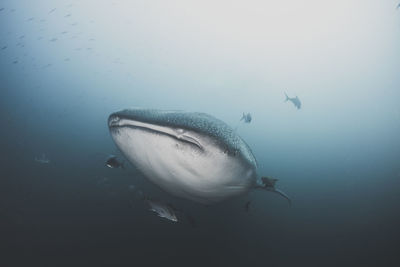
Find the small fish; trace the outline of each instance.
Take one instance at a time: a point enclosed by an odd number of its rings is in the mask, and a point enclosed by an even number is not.
[[[4,9],[5,8],[0,8],[0,11],[3,11]]]
[[[61,34],[65,34],[69,32],[68,31],[65,31],[61,32]]]
[[[33,21],[34,19],[34,17],[32,17],[26,20],[30,21]]]
[[[285,102],[290,101],[292,102],[297,109],[300,109],[301,107],[301,103],[299,98],[298,97],[297,95],[295,98],[292,98],[288,97],[286,93],[285,94],[286,97]]]
[[[124,163],[119,161],[116,156],[112,155],[110,155],[106,161],[105,165],[110,168],[120,168],[124,169]]]
[[[68,14],[63,17],[70,17],[71,15],[72,14]]]
[[[35,161],[42,164],[49,164],[50,162],[51,161],[47,158],[46,157],[44,153],[40,156],[42,157],[35,157]]]
[[[57,38],[53,38],[48,41],[53,42],[57,41]]]
[[[252,119],[252,117],[250,113],[244,114],[246,113],[243,113],[242,118],[239,120],[243,121],[242,120],[246,123],[250,123]]]
[[[18,60],[15,60],[11,63],[15,64],[18,64]]]
[[[397,10],[398,9],[400,8],[400,2],[397,6]]]
[[[3,46],[1,49],[1,50],[5,50],[7,47],[8,46]]]
[[[171,205],[165,203],[160,201],[147,199],[146,201],[149,206],[149,209],[150,211],[154,211],[159,217],[167,219],[174,222],[178,222],[178,219],[176,215],[174,210]]]
[[[55,8],[51,9],[48,13],[49,14],[53,13],[56,9],[57,8]]]

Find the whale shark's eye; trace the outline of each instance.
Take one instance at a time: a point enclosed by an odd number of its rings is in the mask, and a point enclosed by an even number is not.
[[[176,129],[176,132],[179,134],[183,134],[184,132],[184,130],[180,128]]]

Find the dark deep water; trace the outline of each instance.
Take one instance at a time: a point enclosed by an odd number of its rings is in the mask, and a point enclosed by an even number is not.
[[[400,266],[400,109],[398,102],[400,95],[400,11],[396,10],[397,1],[316,1],[277,3],[273,1],[231,1],[192,3],[184,1],[56,1],[16,1],[0,0],[0,161],[1,166],[0,193],[0,266]],[[275,194],[259,191],[209,207],[169,196],[148,181],[130,164],[125,170],[105,168],[104,162],[108,154],[119,154],[108,132],[107,119],[109,113],[132,106],[207,112],[235,127],[252,149],[259,163],[259,174],[277,177],[279,187],[292,197],[292,207]],[[131,185],[187,211],[195,218],[197,227],[192,227],[185,219],[176,224],[156,216],[128,189]],[[290,103],[284,103],[284,90],[303,101],[299,111]],[[243,112],[252,112],[253,119],[250,124],[238,123]],[[34,161],[43,154],[51,161],[47,164]],[[250,212],[245,213],[244,204],[251,199]]]

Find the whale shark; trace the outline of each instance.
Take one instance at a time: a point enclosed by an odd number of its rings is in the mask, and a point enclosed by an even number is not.
[[[251,189],[262,188],[273,192],[276,187],[267,185],[257,174],[257,161],[250,148],[242,138],[229,126],[224,122],[206,113],[166,110],[134,108],[119,111],[111,114],[108,119],[108,125],[111,136],[116,145],[125,157],[152,182],[170,194],[204,204],[211,204],[248,193]]]

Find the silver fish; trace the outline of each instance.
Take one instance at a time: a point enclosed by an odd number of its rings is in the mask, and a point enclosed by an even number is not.
[[[153,200],[147,199],[146,201],[149,206],[149,209],[152,211],[156,212],[158,215],[158,216],[169,220],[174,222],[178,222],[178,219],[173,208],[170,205],[163,202],[157,200]]]
[[[301,103],[299,98],[297,97],[299,96],[297,96],[293,98],[288,97],[288,96],[285,92],[285,96],[286,96],[285,102],[290,101],[292,102],[297,109],[300,109],[301,107]]]

